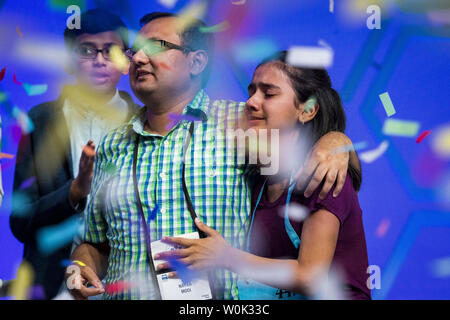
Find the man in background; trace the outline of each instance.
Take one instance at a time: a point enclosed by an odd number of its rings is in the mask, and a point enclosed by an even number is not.
[[[34,131],[21,137],[17,156],[14,181],[13,209],[10,218],[10,227],[15,237],[24,244],[23,258],[31,264],[35,273],[35,284],[43,287],[46,299],[51,299],[56,295],[62,284],[64,275],[64,261],[70,258],[72,242],[57,244],[57,248],[49,249],[44,246],[39,231],[51,226],[55,226],[63,223],[76,224],[77,216],[81,217],[86,205],[92,179],[95,153],[95,144],[109,131],[127,121],[138,109],[129,94],[116,88],[122,74],[127,74],[128,70],[120,71],[111,59],[112,48],[116,47],[123,53],[128,47],[128,34],[125,24],[118,16],[103,10],[96,9],[87,11],[81,15],[81,29],[65,29],[64,38],[69,60],[66,70],[76,78],[76,85],[65,85],[61,94],[57,100],[40,104],[29,111],[29,116],[34,125]]]

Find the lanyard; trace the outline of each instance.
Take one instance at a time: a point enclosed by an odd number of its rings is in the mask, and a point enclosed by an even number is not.
[[[289,186],[284,214],[285,229],[292,243],[297,250],[300,244],[300,239],[298,235],[295,231],[290,222],[289,217],[289,205],[293,191],[295,187],[295,183],[294,185],[293,180],[292,174],[290,178]],[[246,251],[249,252],[250,241],[250,237],[253,226],[254,219],[255,215],[257,209],[263,194],[268,178],[266,178],[262,186],[255,205],[254,209],[252,213],[252,217],[251,222],[247,236],[246,243]]]

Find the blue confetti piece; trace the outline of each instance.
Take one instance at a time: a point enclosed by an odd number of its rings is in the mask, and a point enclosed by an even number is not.
[[[232,48],[233,54],[236,60],[242,63],[257,63],[266,58],[274,54],[279,51],[279,49],[275,42],[269,39],[257,39],[255,40],[248,40],[242,43],[239,43]]]
[[[173,257],[169,257],[168,261],[172,267],[178,274],[179,278],[185,283],[190,282],[196,278],[196,273],[192,270],[188,268],[186,264],[182,262],[178,259]]]
[[[19,190],[22,190],[28,188],[33,184],[36,179],[37,178],[33,176],[33,177],[30,178],[26,180],[20,185]]]
[[[154,220],[156,216],[158,211],[159,211],[159,206],[156,204],[155,208],[152,210],[149,216],[149,220],[151,221]]]
[[[23,83],[23,86],[28,96],[34,96],[43,94],[47,91],[48,87],[48,85],[46,84],[36,85],[32,85],[27,83]]]
[[[37,233],[38,247],[41,252],[45,254],[51,254],[56,250],[72,242],[74,238],[80,231],[81,225],[77,214],[69,219],[55,226],[51,226],[40,229]]]

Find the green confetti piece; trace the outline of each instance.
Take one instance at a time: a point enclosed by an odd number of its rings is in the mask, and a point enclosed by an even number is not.
[[[109,164],[105,165],[104,170],[107,174],[111,176],[115,175],[118,170],[118,167],[113,163],[107,163]]]
[[[383,126],[383,132],[385,135],[394,136],[411,137],[415,137],[418,133],[420,126],[419,122],[402,120],[390,119],[386,119]]]
[[[305,104],[304,111],[307,112],[314,108],[314,107],[317,103],[317,98],[315,96],[311,96],[310,99],[309,97]]]
[[[56,10],[64,10],[64,12],[67,8],[68,7],[72,5],[76,5],[80,7],[80,8],[82,11],[85,7],[85,0],[48,0],[48,2],[47,2],[51,9]]]
[[[26,92],[29,96],[34,96],[43,94],[47,91],[48,87],[48,85],[46,84],[37,85],[33,85],[26,83],[24,83],[23,86]]]
[[[395,114],[396,113],[395,109],[391,100],[388,92],[386,92],[379,95],[387,115],[389,117]]]
[[[200,32],[205,33],[216,33],[225,31],[229,28],[229,24],[228,21],[225,21],[221,23],[213,26],[207,27],[200,27],[199,30]]]

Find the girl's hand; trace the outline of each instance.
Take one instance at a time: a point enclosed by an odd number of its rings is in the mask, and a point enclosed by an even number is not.
[[[196,226],[207,235],[207,238],[199,239],[190,239],[175,237],[163,237],[161,241],[168,243],[184,247],[183,249],[179,249],[163,252],[155,255],[155,259],[159,260],[160,259],[164,260],[177,259],[182,263],[188,266],[189,269],[196,270],[205,270],[219,268],[226,268],[229,262],[227,258],[229,254],[231,247],[221,235],[215,230],[202,223],[197,217],[195,221]],[[158,270],[162,269],[171,268],[170,263],[166,262],[158,265]]]

